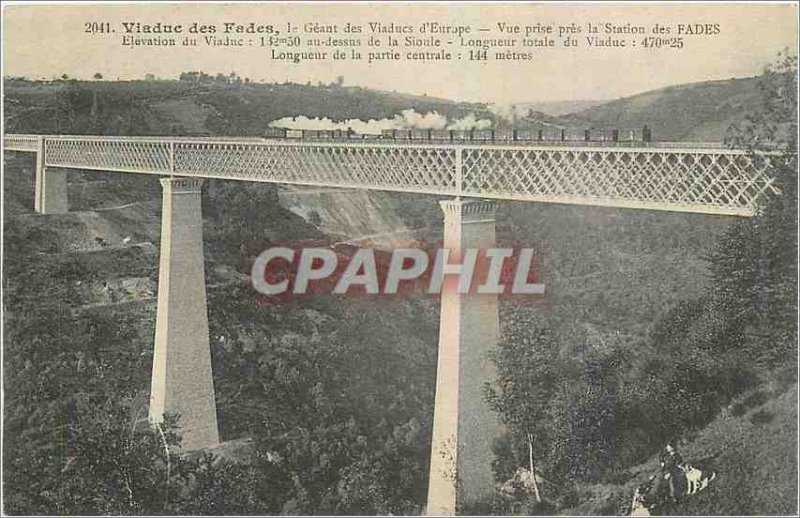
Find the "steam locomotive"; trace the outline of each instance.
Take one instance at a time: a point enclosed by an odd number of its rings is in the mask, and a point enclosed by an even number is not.
[[[463,143],[468,142],[570,142],[647,143],[652,141],[652,133],[648,125],[640,129],[592,129],[578,130],[563,128],[496,130],[492,129],[451,130],[441,129],[399,129],[384,130],[379,134],[360,134],[351,129],[343,130],[317,130],[274,128],[267,128],[263,138],[272,139],[289,139],[319,141],[342,140],[373,140],[406,142],[411,141],[422,141]]]

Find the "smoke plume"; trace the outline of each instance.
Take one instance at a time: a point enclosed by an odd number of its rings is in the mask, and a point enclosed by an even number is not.
[[[341,121],[334,121],[327,117],[321,118],[309,118],[305,116],[286,117],[270,122],[269,127],[303,130],[351,130],[359,134],[380,134],[383,130],[434,129],[462,130],[479,129],[485,129],[492,126],[492,121],[485,119],[478,119],[474,114],[470,114],[463,118],[450,122],[447,117],[434,111],[421,114],[412,109],[407,109],[391,118],[377,120],[372,118],[366,121],[358,119],[349,119]]]
[[[486,129],[492,127],[492,121],[485,119],[478,119],[474,114],[470,114],[463,118],[455,121],[447,127],[447,129],[454,130],[460,130],[464,131],[473,129],[478,130]]]

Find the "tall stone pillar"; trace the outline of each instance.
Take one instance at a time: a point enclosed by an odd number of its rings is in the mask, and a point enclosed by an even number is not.
[[[43,166],[40,171],[37,166],[37,187],[38,193],[37,200],[39,203],[38,212],[45,214],[59,214],[68,212],[67,171],[62,169],[44,168]]]
[[[34,184],[35,193],[34,200],[34,210],[38,213],[42,212],[42,189],[44,181],[45,157],[45,142],[44,137],[39,136],[37,140],[36,166]]]
[[[502,430],[498,417],[484,400],[484,384],[496,382],[496,369],[488,354],[497,346],[499,334],[498,300],[496,294],[457,293],[457,277],[450,275],[442,287],[438,361],[427,515],[453,515],[464,506],[494,495],[494,479],[491,466],[493,458],[492,444]],[[455,201],[440,202],[444,213],[444,247],[450,250],[450,263],[460,262],[465,250],[471,248],[484,250],[495,247],[495,203],[488,201]]]
[[[152,423],[161,423],[165,412],[178,413],[183,450],[194,450],[213,447],[219,444],[215,399],[212,375],[204,272],[201,203],[201,179],[185,178],[165,178],[161,180],[163,191],[162,228],[155,342],[151,387],[149,417]]]
[[[34,188],[33,209],[42,214],[61,214],[69,211],[69,205],[67,197],[67,172],[63,169],[46,169],[45,164],[45,142],[44,137],[38,137],[36,148],[36,176],[34,180]]]
[[[68,213],[67,172],[62,169],[46,169],[45,164],[46,141],[41,135],[37,140],[36,166],[34,186],[35,190],[34,203],[34,210],[39,213],[46,214]]]

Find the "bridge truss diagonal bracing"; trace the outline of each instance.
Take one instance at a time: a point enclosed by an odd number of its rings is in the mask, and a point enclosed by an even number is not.
[[[777,192],[768,172],[776,156],[748,154],[740,151],[718,149],[694,150],[671,149],[555,148],[477,148],[464,148],[462,195],[504,199],[720,214],[753,215],[758,197],[766,191]]]
[[[76,138],[47,138],[45,146],[45,167],[78,168],[126,172],[172,174],[171,157],[172,144],[168,141],[143,139],[139,140],[94,138],[90,139]]]
[[[30,134],[6,134],[4,137],[4,142],[3,146],[5,150],[10,150],[32,152],[36,152],[38,144],[39,136]]]
[[[176,143],[174,174],[184,176],[204,176],[210,173],[216,177],[293,184],[403,191],[457,195],[455,149],[417,146],[407,148],[382,146],[334,145],[284,145],[276,143]]]
[[[258,139],[10,135],[3,136],[5,149],[36,152],[43,142],[45,167],[71,168],[334,187],[396,191],[455,196],[748,216],[755,214],[759,197],[766,192],[778,193],[769,172],[779,155],[717,148],[688,148],[654,144],[643,148],[617,147],[558,146],[434,143],[387,143],[379,140],[355,142],[319,142]]]

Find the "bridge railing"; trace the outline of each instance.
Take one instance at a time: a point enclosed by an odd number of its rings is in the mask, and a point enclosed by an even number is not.
[[[308,185],[398,191],[455,196],[652,209],[749,216],[755,212],[759,197],[765,192],[777,192],[769,171],[777,155],[716,148],[590,147],[483,144],[397,143],[357,141],[321,142],[251,139],[73,136],[45,136],[44,141],[44,166]],[[37,135],[5,135],[4,143],[9,150],[36,151]]]
[[[32,152],[36,152],[38,148],[38,142],[41,137],[40,135],[30,134],[5,134],[3,137],[3,147],[8,150]]]

